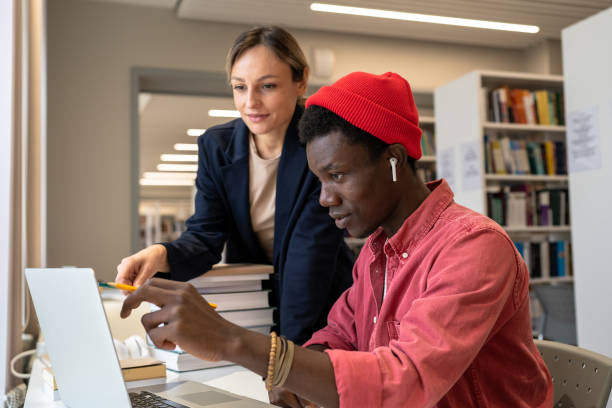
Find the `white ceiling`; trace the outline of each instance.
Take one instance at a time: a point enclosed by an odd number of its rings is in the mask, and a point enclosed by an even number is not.
[[[309,7],[312,0],[102,0],[111,2],[170,8],[174,8],[178,18],[248,24],[277,24],[287,27],[393,37],[523,49],[543,39],[560,39],[561,29],[612,6],[612,0],[378,0],[317,0],[323,2],[356,7],[374,8],[406,12],[496,21],[510,23],[537,25],[542,29],[538,34],[526,34],[439,25],[435,24],[408,22],[314,12]]]
[[[311,1],[303,0],[93,0],[134,5],[165,8],[173,11],[178,18],[195,20],[238,23],[250,25],[261,24],[278,24],[286,27],[394,37],[524,49],[543,39],[560,39],[561,29],[612,6],[612,0],[382,0],[378,1],[358,0],[329,0],[330,3],[352,6],[497,21],[509,23],[531,24],[540,26],[540,33],[533,35],[487,30],[452,27],[434,24],[415,23],[312,12],[309,8]],[[155,94],[149,100],[141,114],[140,127],[141,134],[140,171],[154,171],[162,153],[173,153],[173,143],[195,143],[197,138],[188,136],[184,133],[188,127],[206,128],[229,120],[225,118],[209,118],[206,113],[209,108],[233,109],[231,98],[211,98]]]
[[[165,153],[196,154],[192,152],[179,152],[174,150],[174,143],[197,143],[197,137],[188,136],[185,131],[189,128],[208,128],[217,124],[224,123],[232,119],[224,118],[212,118],[207,115],[208,109],[234,109],[233,98],[208,97],[177,95],[150,94],[145,106],[141,106],[140,121],[140,174],[145,171],[156,171],[157,164],[161,163],[160,155]]]

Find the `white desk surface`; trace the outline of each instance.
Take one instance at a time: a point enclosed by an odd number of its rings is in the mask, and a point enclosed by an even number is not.
[[[167,371],[166,382],[183,381],[191,381],[205,383],[225,390],[233,393],[242,395],[268,403],[267,394],[264,383],[259,376],[240,366],[233,365],[216,368],[179,373]],[[45,385],[42,378],[42,371],[43,365],[37,358],[34,363],[26,397],[24,408],[65,408],[65,405],[60,401],[52,401],[47,390],[44,389]],[[160,380],[152,380],[154,384]]]

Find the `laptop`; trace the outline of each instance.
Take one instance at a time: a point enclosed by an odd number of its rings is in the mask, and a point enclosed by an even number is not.
[[[199,383],[186,381],[162,384],[130,390],[129,395],[125,385],[93,270],[88,268],[31,268],[25,272],[30,291],[63,403],[69,408],[110,408],[155,407],[226,408],[271,407],[271,405]]]

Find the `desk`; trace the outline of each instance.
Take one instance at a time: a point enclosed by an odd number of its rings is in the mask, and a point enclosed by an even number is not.
[[[192,381],[206,383],[233,393],[247,396],[267,403],[268,401],[264,383],[259,376],[240,366],[233,365],[221,367],[180,373],[167,371],[166,382],[183,381]],[[52,401],[44,389],[45,385],[42,378],[42,373],[43,365],[37,358],[34,363],[26,397],[24,408],[65,408],[65,405],[60,401]],[[224,376],[233,375],[232,379],[238,375],[240,383],[228,383],[222,381]],[[159,380],[152,380],[151,384],[159,383]],[[146,385],[141,380],[138,385]]]

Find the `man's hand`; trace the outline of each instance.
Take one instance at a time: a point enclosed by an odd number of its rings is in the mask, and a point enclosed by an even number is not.
[[[317,405],[311,402],[301,398],[297,395],[293,393],[282,388],[274,387],[268,392],[270,403],[277,406],[289,408],[317,408]]]
[[[177,282],[164,279],[154,278],[149,280],[124,299],[120,317],[125,318],[144,301],[157,305],[161,309],[142,316],[142,324],[156,347],[171,350],[177,345],[187,352],[199,358],[210,361],[216,361],[224,359],[224,353],[239,327],[222,318],[197,291],[192,285],[182,282]]]
[[[167,255],[166,248],[162,245],[154,244],[128,257],[122,259],[121,263],[117,267],[117,274],[114,282],[135,286],[142,285],[157,272],[166,272],[170,270],[167,260]]]

